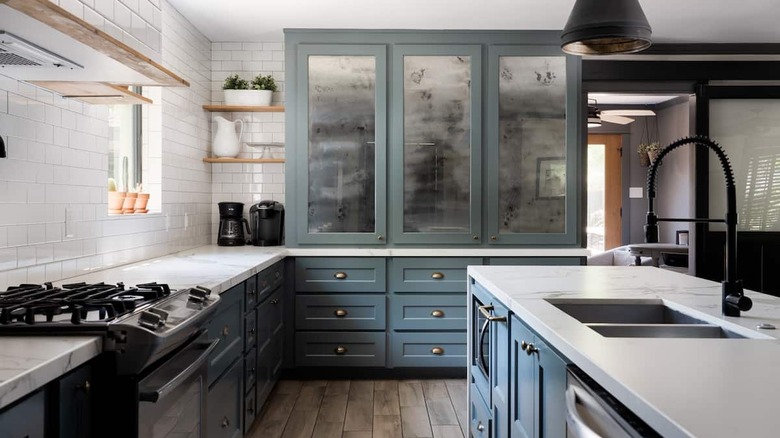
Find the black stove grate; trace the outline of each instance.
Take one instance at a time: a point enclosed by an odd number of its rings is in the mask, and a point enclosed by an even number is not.
[[[59,325],[97,323],[107,323],[134,311],[138,307],[156,302],[170,295],[171,291],[168,285],[155,283],[140,284],[127,289],[123,283],[111,284],[100,283],[92,284],[82,283],[66,284],[58,288],[47,282],[42,285],[26,284],[10,287],[4,292],[0,292],[0,325],[33,325],[44,324]]]

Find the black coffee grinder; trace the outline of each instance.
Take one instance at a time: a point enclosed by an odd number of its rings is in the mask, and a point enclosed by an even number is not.
[[[220,246],[242,246],[246,244],[246,238],[244,232],[245,228],[249,235],[249,224],[247,220],[243,218],[243,208],[244,204],[239,202],[218,202],[220,218],[218,230],[218,239],[217,244]]]

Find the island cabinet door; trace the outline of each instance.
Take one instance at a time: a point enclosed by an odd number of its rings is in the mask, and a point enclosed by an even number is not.
[[[566,380],[566,362],[542,340],[537,337],[534,344],[538,351],[537,385],[538,411],[537,425],[538,430],[537,437],[566,437],[566,419],[565,402]]]
[[[490,356],[492,372],[490,376],[491,384],[491,393],[493,405],[493,411],[494,431],[493,438],[509,438],[509,399],[510,384],[509,337],[510,333],[509,322],[509,310],[494,299],[493,304],[493,317],[504,318],[495,322],[490,333],[491,338],[490,349]]]
[[[516,318],[512,317],[510,323],[511,338],[510,359],[510,421],[511,437],[516,438],[535,438],[536,392],[536,362],[534,356],[527,354],[524,347],[534,342],[534,334]]]
[[[487,194],[486,210],[488,241],[491,245],[540,244],[570,245],[578,242],[577,197],[580,132],[579,107],[581,61],[576,57],[564,55],[557,46],[490,46],[488,53],[486,108],[486,169],[492,169],[486,176]]]

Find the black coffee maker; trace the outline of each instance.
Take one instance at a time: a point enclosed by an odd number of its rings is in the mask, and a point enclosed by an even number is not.
[[[283,244],[284,236],[284,205],[278,202],[269,200],[266,200],[254,205],[250,209],[250,219],[252,231],[252,244],[256,246],[277,246]]]
[[[246,244],[246,238],[244,232],[244,228],[249,234],[249,223],[243,217],[243,208],[244,204],[239,202],[218,202],[220,218],[218,230],[218,237],[217,244],[220,246],[242,246]]]

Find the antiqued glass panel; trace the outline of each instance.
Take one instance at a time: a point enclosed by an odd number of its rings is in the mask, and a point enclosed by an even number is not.
[[[565,233],[566,167],[566,74],[565,57],[500,56],[499,62],[499,230],[503,233]]]
[[[308,162],[309,169],[308,208],[308,232],[313,233],[371,233],[375,231],[375,147],[376,59],[372,56],[308,56],[309,129]]]
[[[469,56],[405,56],[403,61],[404,139],[404,209],[403,226],[404,232],[469,232],[470,228],[471,76],[471,61]]]

